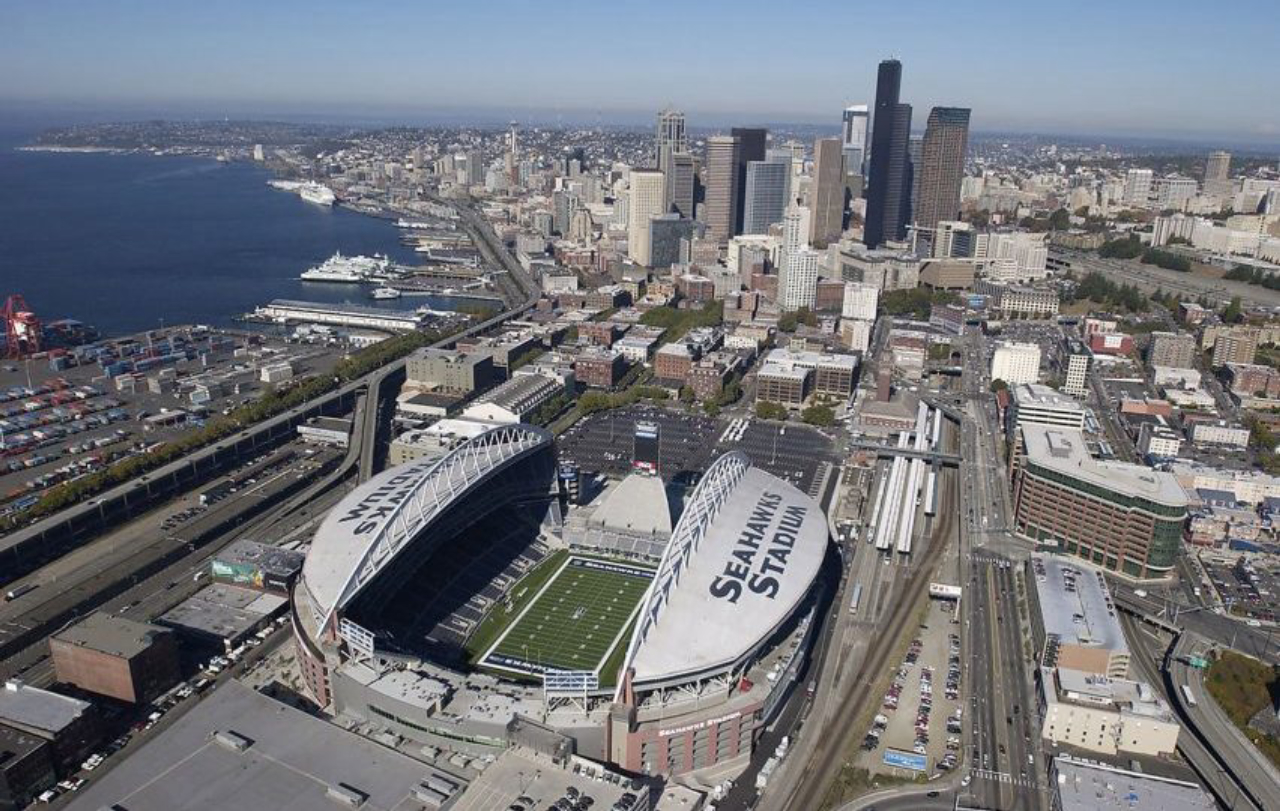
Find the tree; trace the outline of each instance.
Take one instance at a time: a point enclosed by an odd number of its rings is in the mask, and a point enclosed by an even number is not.
[[[1222,312],[1221,316],[1223,321],[1227,323],[1238,323],[1243,320],[1243,311],[1240,296],[1232,297],[1230,302]]]
[[[1055,231],[1066,230],[1070,227],[1070,213],[1064,208],[1059,208],[1050,215],[1048,223],[1050,229]]]
[[[992,380],[989,388],[992,393],[998,393],[999,391],[1006,390],[1009,388],[1007,383],[1002,379],[997,378]]]
[[[695,398],[695,394],[691,387],[685,384],[679,391],[679,397],[680,401],[686,404],[694,402]]]
[[[759,401],[756,405],[756,416],[762,419],[785,420],[787,416],[787,409],[778,403],[767,401]]]
[[[801,418],[805,423],[821,427],[828,427],[834,424],[835,420],[835,415],[833,410],[830,406],[823,404],[815,404],[803,410],[801,414]]]
[[[1135,259],[1143,254],[1143,246],[1136,236],[1130,236],[1106,242],[1098,249],[1099,256],[1106,258]]]

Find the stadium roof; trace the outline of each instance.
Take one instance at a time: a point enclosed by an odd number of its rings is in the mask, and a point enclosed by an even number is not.
[[[320,627],[325,625],[335,609],[343,607],[406,546],[452,503],[476,490],[499,469],[552,442],[549,432],[526,425],[513,425],[494,428],[457,445],[442,457],[394,467],[355,489],[329,512],[315,536],[303,567],[302,582]]]
[[[826,551],[827,521],[817,502],[784,481],[751,465],[746,456],[734,451],[721,457],[708,469],[681,516],[653,582],[645,596],[627,654],[627,665],[634,669],[633,685],[671,683],[723,673],[753,652],[792,616],[809,592]]]

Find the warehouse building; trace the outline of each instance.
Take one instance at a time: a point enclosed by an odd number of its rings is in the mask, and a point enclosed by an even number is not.
[[[102,736],[99,717],[93,706],[88,702],[24,684],[17,680],[9,680],[0,691],[0,730],[11,730],[46,741],[50,746],[50,756],[56,769],[65,774],[74,771],[82,760],[97,746]]]
[[[305,557],[301,552],[268,545],[247,539],[236,541],[216,554],[211,564],[211,573],[215,581],[287,596],[295,578],[300,571]]]
[[[131,704],[147,703],[180,681],[177,645],[173,635],[163,628],[102,612],[96,612],[50,638],[50,648],[58,681],[74,685],[84,690]]]

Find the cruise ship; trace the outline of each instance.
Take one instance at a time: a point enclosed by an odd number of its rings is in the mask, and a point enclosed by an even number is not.
[[[346,283],[363,283],[384,281],[394,278],[398,275],[396,266],[384,255],[376,254],[372,257],[364,256],[345,256],[338,252],[323,263],[303,272],[300,277],[303,281]]]
[[[304,200],[318,205],[331,206],[335,203],[336,198],[332,190],[322,184],[311,182],[302,184],[298,189],[299,196]]]

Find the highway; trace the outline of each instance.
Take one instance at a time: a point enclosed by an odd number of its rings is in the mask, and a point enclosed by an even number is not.
[[[1161,288],[1166,291],[1194,298],[1205,296],[1220,305],[1225,305],[1233,296],[1239,296],[1246,305],[1253,304],[1264,307],[1280,307],[1280,292],[1258,286],[1206,276],[1169,270],[1153,265],[1145,265],[1136,260],[1105,259],[1092,252],[1050,247],[1050,257],[1056,260],[1068,262],[1079,278],[1093,271],[1101,272],[1115,282],[1133,284],[1149,293]]]
[[[1191,718],[1183,711],[1184,703],[1172,679],[1167,679],[1164,664],[1168,655],[1166,642],[1153,640],[1148,629],[1126,612],[1121,612],[1120,617],[1126,638],[1131,648],[1131,676],[1146,682],[1164,698],[1178,715],[1182,726],[1178,739],[1178,750],[1200,777],[1204,784],[1224,806],[1235,811],[1259,811],[1260,807],[1246,795],[1232,769],[1228,768],[1219,755],[1212,750]]]

